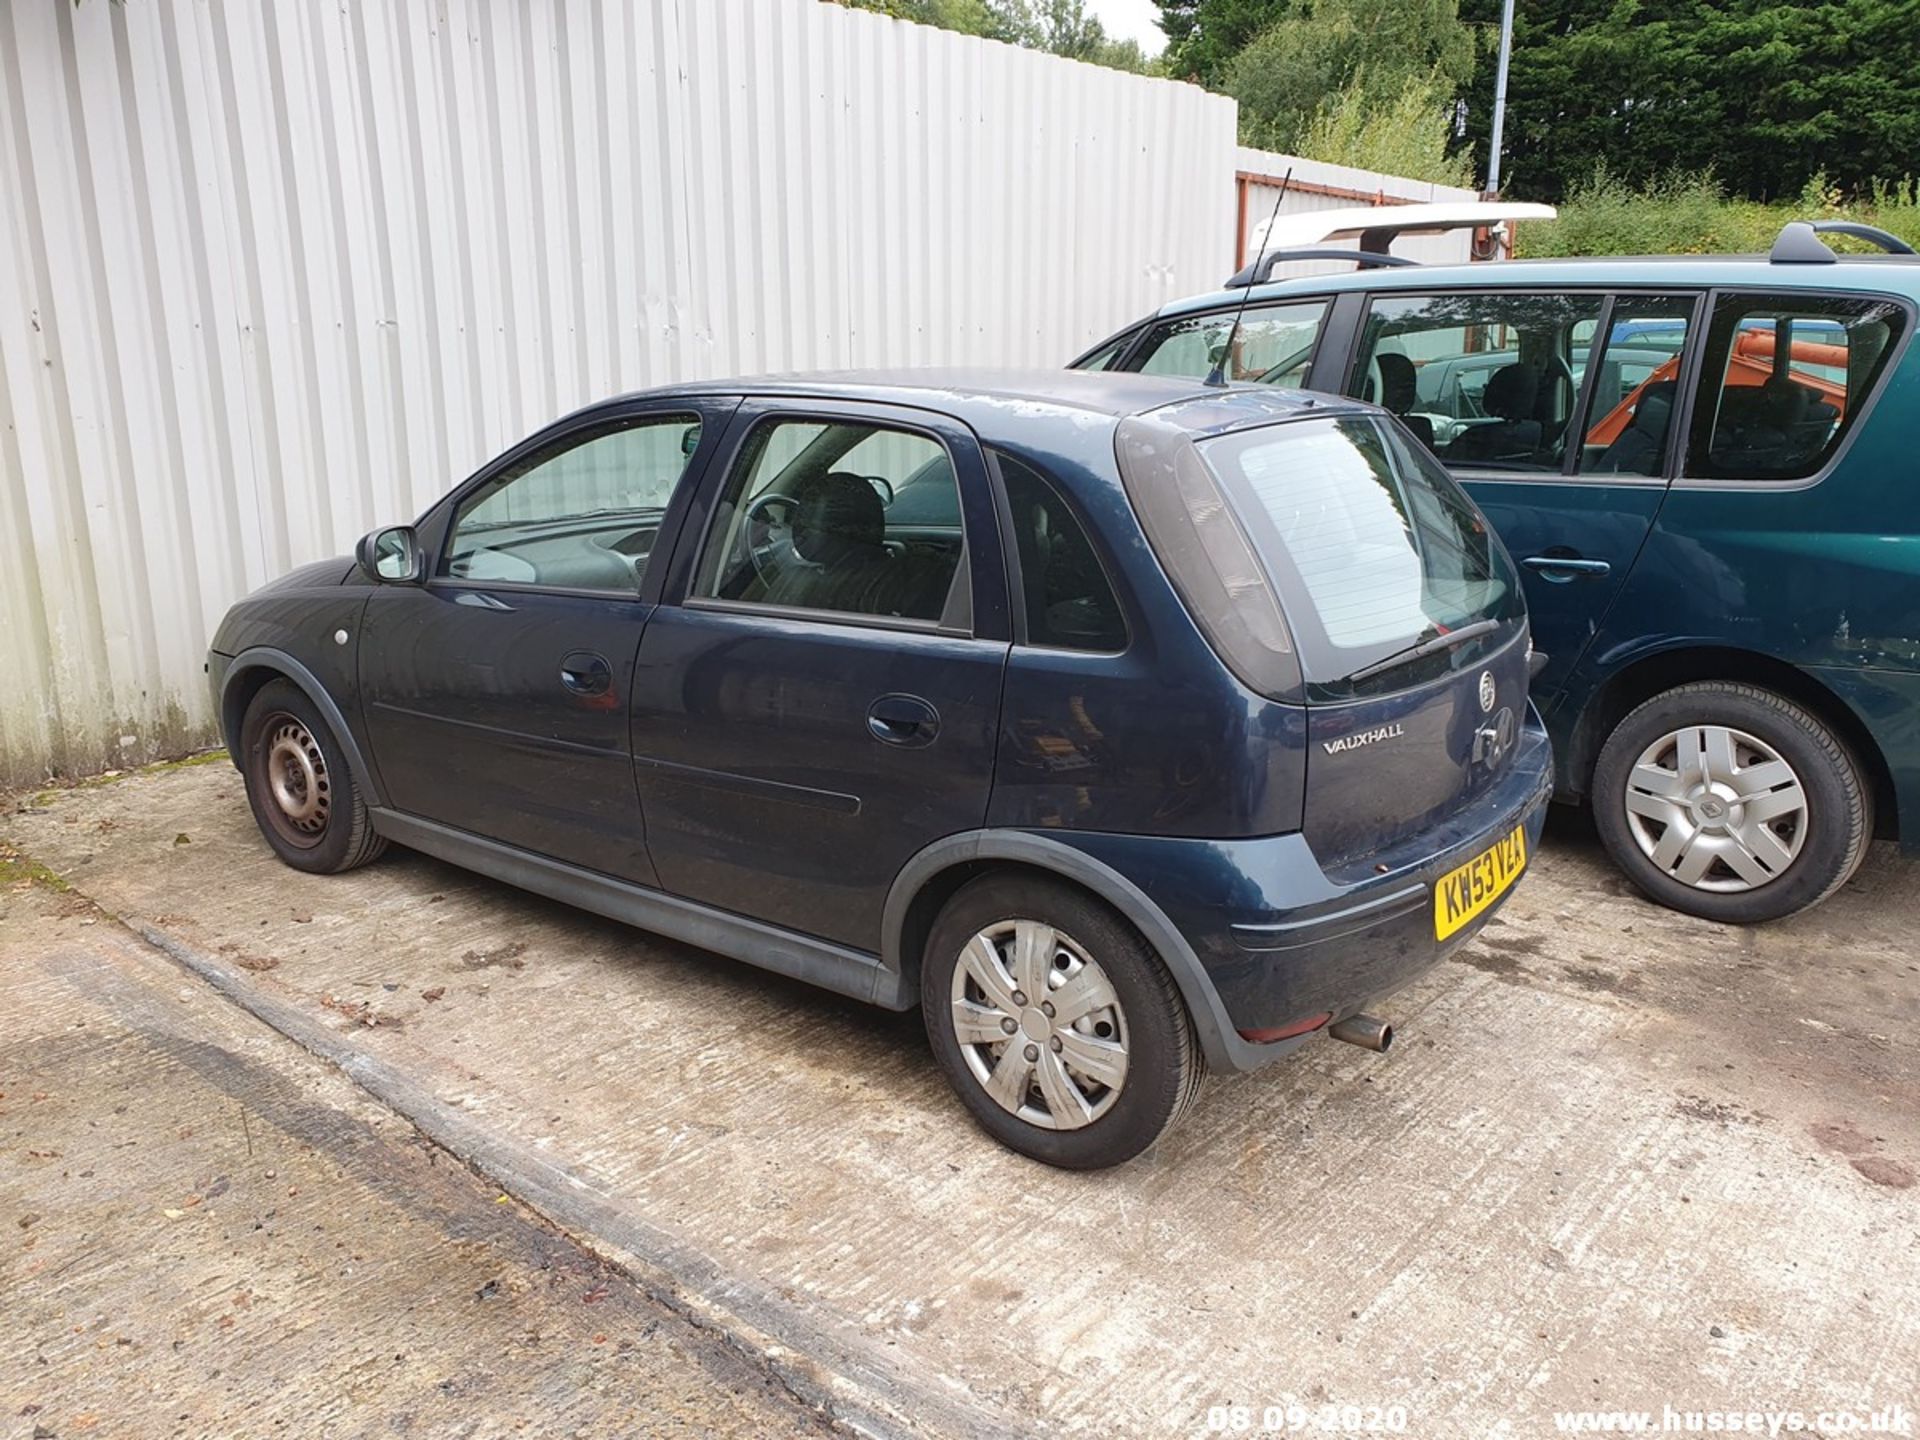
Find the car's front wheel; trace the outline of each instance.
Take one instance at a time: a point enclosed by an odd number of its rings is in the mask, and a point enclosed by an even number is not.
[[[1608,737],[1594,771],[1595,824],[1613,860],[1648,897],[1684,912],[1727,923],[1751,923],[1784,917],[1816,904],[1844,884],[1863,860],[1872,832],[1871,793],[1847,747],[1819,718],[1773,691],[1738,682],[1702,682],[1678,686],[1644,703],[1625,717]]]
[[[294,868],[315,873],[338,873],[370,862],[385,849],[385,841],[373,829],[367,807],[340,744],[316,706],[297,686],[281,678],[264,684],[249,703],[241,725],[241,767],[251,809],[265,839],[283,862]]]
[[[1196,1095],[1205,1069],[1190,1019],[1173,981],[1137,933],[1101,904],[1071,887],[1024,875],[987,875],[966,884],[943,908],[932,930],[922,964],[922,1005],[932,1049],[963,1103],[990,1134],[1021,1154],[1064,1168],[1095,1169],[1122,1163],[1147,1149],[1181,1117]]]

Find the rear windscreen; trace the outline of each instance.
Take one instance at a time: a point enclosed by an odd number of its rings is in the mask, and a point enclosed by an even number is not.
[[[1367,415],[1304,419],[1200,441],[1195,448],[1226,494],[1276,587],[1309,686],[1340,686],[1355,672],[1419,642],[1479,620],[1515,620],[1523,613],[1517,583],[1505,553],[1476,509],[1446,473],[1396,427]],[[1503,631],[1435,662],[1443,670],[1497,647],[1509,636]],[[1410,671],[1382,679],[1388,689],[1420,678]]]

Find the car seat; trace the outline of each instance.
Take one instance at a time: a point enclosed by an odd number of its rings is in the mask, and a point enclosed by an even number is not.
[[[1468,462],[1522,459],[1532,456],[1540,447],[1544,427],[1533,417],[1540,390],[1540,371],[1524,364],[1509,364],[1494,371],[1484,389],[1482,403],[1485,413],[1497,417],[1494,423],[1470,426],[1446,447],[1447,460]]]
[[[1418,400],[1417,372],[1413,361],[1406,355],[1395,352],[1385,352],[1376,356],[1375,362],[1381,379],[1380,404],[1396,416],[1429,450],[1433,449],[1435,435],[1430,417],[1410,413]]]
[[[1604,450],[1591,467],[1594,472],[1651,475],[1659,473],[1677,394],[1677,381],[1667,380],[1647,385],[1636,401],[1628,427]]]
[[[869,481],[848,472],[839,471],[805,477],[793,489],[792,545],[803,565],[788,565],[766,589],[765,603],[790,607],[932,620],[940,617],[953,576],[955,558],[912,546],[895,554],[886,544],[885,503]]]

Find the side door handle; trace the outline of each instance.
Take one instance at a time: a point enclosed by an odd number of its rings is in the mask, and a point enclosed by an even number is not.
[[[580,651],[567,654],[561,661],[560,678],[562,686],[571,693],[588,697],[605,695],[611,687],[612,671],[609,662],[597,653]]]
[[[1540,574],[1551,583],[1567,583],[1576,578],[1604,576],[1610,573],[1610,563],[1604,560],[1583,558],[1576,555],[1549,553],[1526,557],[1520,561],[1523,566]]]
[[[937,734],[939,727],[939,715],[930,703],[916,696],[900,694],[881,696],[873,702],[867,713],[867,725],[871,734],[882,742],[906,748],[914,748],[930,744]]]

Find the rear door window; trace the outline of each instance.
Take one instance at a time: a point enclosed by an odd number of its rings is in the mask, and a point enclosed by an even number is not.
[[[1670,431],[1680,392],[1680,369],[1697,297],[1685,294],[1669,296],[1632,295],[1617,298],[1609,315],[1607,333],[1587,393],[1585,430],[1577,468],[1582,474],[1654,477],[1671,473],[1666,464]]]
[[[1328,308],[1326,300],[1316,300],[1248,309],[1235,330],[1234,312],[1211,312],[1168,320],[1156,326],[1129,360],[1127,368],[1145,373],[1203,378],[1225,357],[1224,378],[1297,388],[1305,381]],[[1231,338],[1232,355],[1225,355]]]
[[[1380,404],[1401,418],[1413,435],[1450,466],[1483,470],[1558,473],[1563,467],[1580,378],[1605,299],[1602,295],[1514,293],[1376,296],[1371,302],[1348,393]]]
[[[864,421],[779,418],[764,421],[752,432],[736,460],[712,522],[692,595],[696,599],[927,624],[955,620],[964,604],[964,538],[954,469],[945,446],[933,435]]]
[[[1890,301],[1843,295],[1737,293],[1720,295],[1714,307],[1688,448],[1686,476],[1703,478],[1790,480],[1812,476],[1835,453],[1888,363],[1907,324],[1906,311]]]

